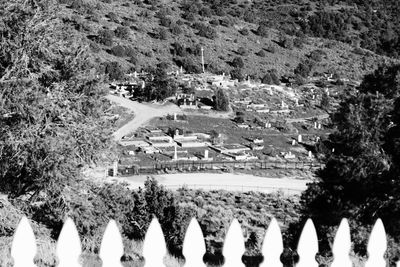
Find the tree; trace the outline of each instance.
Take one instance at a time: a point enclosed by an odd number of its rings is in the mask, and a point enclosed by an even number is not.
[[[228,111],[229,109],[229,99],[227,95],[225,93],[223,89],[219,88],[216,92],[215,94],[214,103],[214,108],[219,111]]]
[[[147,100],[148,101],[155,100],[159,101],[171,96],[175,94],[177,89],[177,85],[176,81],[171,78],[167,76],[167,64],[162,62],[158,64],[156,69],[154,70],[152,74],[155,79],[147,84],[145,89],[143,93]]]
[[[377,218],[382,218],[385,223],[386,230],[395,240],[399,240],[400,230],[398,222],[400,218],[399,200],[400,183],[398,178],[400,173],[400,97],[400,78],[400,66],[381,67],[372,74],[367,75],[364,79],[357,94],[348,94],[342,102],[336,113],[330,116],[337,130],[323,143],[326,148],[325,161],[325,167],[318,174],[318,180],[309,185],[307,190],[302,196],[304,207],[303,213],[305,217],[312,217],[315,224],[319,226],[319,236],[327,237],[333,226],[338,224],[340,218],[345,217],[357,223],[360,229],[374,223]],[[361,240],[357,240],[356,248],[360,248]],[[327,249],[328,245],[326,241],[323,248]]]
[[[103,115],[110,106],[102,99],[105,93],[99,84],[104,81],[96,69],[96,65],[88,50],[89,46],[75,31],[61,22],[58,18],[57,8],[51,0],[40,5],[33,2],[17,0],[6,4],[7,8],[3,12],[1,18],[3,44],[0,53],[1,62],[0,75],[0,92],[2,99],[0,106],[0,166],[0,190],[11,199],[20,197],[28,210],[34,207],[46,210],[47,214],[51,214],[60,222],[63,218],[57,217],[65,208],[65,195],[69,188],[82,181],[81,169],[88,164],[100,161],[102,153],[111,146],[108,140],[111,133],[112,125]],[[38,51],[47,51],[39,54]],[[12,58],[6,56],[12,54]]]
[[[327,93],[325,92],[323,92],[320,105],[322,109],[327,110],[329,109],[330,105],[329,97]]]

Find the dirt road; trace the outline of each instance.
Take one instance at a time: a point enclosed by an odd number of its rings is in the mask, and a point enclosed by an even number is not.
[[[219,190],[242,191],[256,191],[268,193],[280,190],[288,194],[299,194],[307,188],[306,184],[312,181],[310,180],[287,178],[268,178],[245,174],[225,173],[180,173],[176,174],[153,175],[153,177],[161,184],[168,188],[175,189],[185,186],[192,189]],[[124,181],[128,183],[131,188],[135,188],[144,187],[144,182],[147,177],[145,176],[133,176],[129,177],[124,177],[116,178],[117,181]]]
[[[106,98],[111,101],[130,110],[134,112],[134,119],[129,122],[119,129],[113,134],[116,140],[120,140],[124,136],[134,131],[145,124],[152,119],[156,117],[161,117],[166,115],[175,113],[179,114],[183,112],[175,105],[169,103],[162,105],[153,104],[145,103],[140,103],[136,101],[132,101],[126,98],[120,97],[113,95],[108,95]]]

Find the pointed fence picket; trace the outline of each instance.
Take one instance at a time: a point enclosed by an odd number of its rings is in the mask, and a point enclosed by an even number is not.
[[[11,255],[14,260],[14,267],[36,267],[34,260],[37,250],[35,236],[27,218],[23,216],[15,232],[11,249]],[[58,267],[80,267],[79,258],[82,250],[79,236],[74,223],[71,219],[66,219],[57,243]],[[165,240],[162,229],[157,219],[153,218],[145,237],[143,248],[143,255],[145,259],[145,267],[165,267],[164,258],[167,253]],[[102,267],[115,267],[122,266],[121,261],[124,251],[122,237],[115,221],[111,219],[104,233],[99,254],[102,261]],[[203,233],[196,219],[192,219],[187,230],[184,242],[183,251],[185,258],[185,267],[205,267],[203,257],[206,251]],[[224,242],[223,253],[225,260],[223,267],[244,267],[242,257],[245,251],[244,239],[240,223],[235,218],[230,226]],[[283,251],[283,240],[278,222],[273,218],[270,223],[265,236],[262,248],[264,260],[260,267],[283,267],[279,257]],[[299,240],[297,251],[299,255],[299,261],[295,267],[313,267],[318,265],[315,257],[318,251],[318,239],[313,222],[309,219],[305,225]],[[368,257],[365,267],[383,267],[387,265],[384,255],[387,248],[386,234],[382,221],[378,219],[371,233],[368,244]],[[337,231],[332,250],[334,257],[331,267],[349,267],[353,265],[349,255],[351,249],[350,228],[347,220],[343,218]],[[400,261],[396,265],[400,267]]]

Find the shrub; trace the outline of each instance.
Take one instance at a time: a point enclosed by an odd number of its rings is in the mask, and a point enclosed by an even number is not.
[[[204,25],[202,26],[197,34],[200,36],[210,39],[214,39],[217,38],[217,33],[215,29],[207,25],[202,24]]]
[[[243,47],[239,47],[237,53],[243,56],[247,56],[248,54],[247,50]]]
[[[159,28],[156,33],[156,35],[155,33],[156,38],[163,40],[167,40],[168,36],[168,34],[167,30],[166,30],[163,28]]]
[[[228,111],[229,109],[229,101],[228,97],[225,93],[223,89],[219,88],[216,92],[215,97],[215,103],[214,108],[217,110],[224,111]]]
[[[256,55],[260,56],[261,57],[265,57],[266,55],[264,50],[261,50],[257,52]]]
[[[293,49],[293,40],[285,35],[281,35],[279,39],[279,44],[284,48],[289,49]]]
[[[119,45],[112,47],[110,51],[111,54],[118,57],[124,57],[126,55],[125,50],[125,48],[120,45]]]
[[[293,40],[294,47],[301,49],[303,48],[304,44],[304,40],[305,39],[301,38],[298,37]]]
[[[267,51],[271,53],[275,53],[276,51],[276,50],[275,46],[271,45],[270,45],[266,48],[266,52]]]
[[[257,35],[261,36],[262,37],[268,38],[269,36],[269,31],[268,27],[264,24],[260,24],[258,28],[257,29]]]
[[[214,20],[210,20],[209,23],[214,26],[216,26],[220,25],[220,21],[217,19],[212,19]]]
[[[244,79],[244,75],[241,68],[237,68],[233,69],[230,73],[230,74],[232,78],[233,79],[237,79],[239,81],[243,81]]]
[[[223,17],[220,22],[220,25],[227,27],[229,27],[233,26],[234,23],[233,22],[231,18],[229,17]]]
[[[210,17],[212,16],[212,12],[210,8],[208,7],[204,7],[199,11],[199,15],[203,17]]]
[[[182,30],[180,26],[174,23],[174,24],[171,25],[170,28],[171,33],[175,35],[179,35],[182,34]]]
[[[195,18],[194,14],[190,13],[185,13],[182,15],[182,19],[183,18],[188,21],[194,21],[195,19]]]
[[[232,66],[236,68],[242,68],[244,67],[244,63],[241,57],[237,57],[235,58],[234,58],[232,62]]]
[[[121,39],[126,39],[128,38],[130,33],[130,29],[127,27],[122,26],[118,26],[114,31],[115,36]]]
[[[92,52],[93,51],[95,53],[99,53],[101,49],[98,44],[92,41],[90,41],[89,46]]]
[[[165,27],[169,27],[171,25],[172,21],[170,18],[166,17],[162,17],[161,19],[160,17],[160,25]]]
[[[119,80],[123,78],[124,74],[123,70],[121,66],[118,62],[110,62],[105,64],[105,73],[108,74],[109,79],[112,80]]]
[[[176,60],[176,64],[183,67],[187,73],[201,73],[202,71],[201,65],[198,63],[197,63],[192,59],[188,57],[186,57],[180,60]]]
[[[270,73],[266,73],[263,77],[262,79],[262,83],[265,84],[272,84],[272,79]]]
[[[126,47],[125,48],[125,55],[128,57],[137,57],[137,55],[136,48],[135,50],[132,46],[128,46]]]
[[[110,12],[106,15],[110,20],[111,21],[117,23],[119,23],[118,17],[114,12]]]
[[[240,33],[245,36],[249,35],[249,30],[246,28],[242,28],[244,29],[239,30]]]
[[[112,46],[113,42],[113,39],[114,35],[112,31],[107,29],[103,29],[98,32],[98,42],[104,45],[108,46]]]

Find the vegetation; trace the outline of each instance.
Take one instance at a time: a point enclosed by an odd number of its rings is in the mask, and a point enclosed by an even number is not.
[[[228,111],[229,109],[229,99],[223,89],[219,88],[216,92],[214,98],[214,107],[216,110],[223,111]]]
[[[331,134],[320,149],[326,157],[326,167],[318,173],[319,180],[310,185],[308,189],[302,196],[303,205],[303,213],[305,217],[312,217],[318,227],[319,235],[324,238],[323,252],[327,251],[328,246],[326,237],[330,235],[334,226],[339,224],[339,219],[343,217],[349,218],[353,225],[354,232],[355,252],[365,255],[365,241],[360,238],[362,232],[366,232],[378,217],[384,221],[386,230],[392,238],[391,241],[398,243],[400,236],[398,200],[399,181],[399,122],[400,85],[399,81],[400,69],[399,65],[388,67],[382,66],[372,74],[366,76],[359,89],[358,93],[349,93],[342,102],[337,112],[330,117],[337,128],[336,132]],[[392,261],[394,256],[398,252],[398,246],[394,246],[389,249],[389,255]]]

